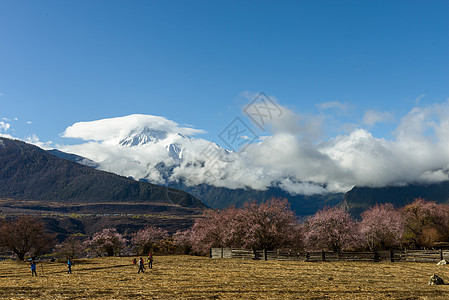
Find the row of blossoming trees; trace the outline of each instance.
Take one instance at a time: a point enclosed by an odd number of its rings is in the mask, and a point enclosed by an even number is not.
[[[61,254],[65,257],[72,258],[82,253],[89,256],[95,255],[98,256],[110,256],[122,254],[145,254],[157,252],[158,253],[175,253],[175,247],[166,229],[150,226],[133,233],[130,239],[127,239],[114,228],[106,228],[96,233],[90,238],[85,239],[82,243],[78,237],[71,237],[62,243],[56,246],[55,252]]]
[[[287,200],[273,199],[262,204],[250,203],[239,209],[231,208],[220,211],[210,211],[202,218],[197,220],[190,230],[183,232],[178,232],[174,237],[177,243],[189,247],[195,252],[204,253],[211,247],[228,247],[258,249],[265,249],[288,248],[299,250],[327,250],[331,251],[350,250],[361,250],[365,249],[376,250],[400,248],[409,248],[413,249],[435,247],[437,243],[449,241],[449,205],[439,204],[418,199],[403,208],[396,209],[390,204],[377,205],[363,212],[358,222],[340,207],[326,208],[300,223],[290,208]]]
[[[410,248],[415,249],[433,247],[439,243],[449,241],[449,205],[426,201],[419,199],[402,208],[396,209],[390,204],[377,205],[363,212],[358,222],[340,207],[326,208],[301,222],[292,211],[287,200],[274,198],[264,203],[258,204],[254,202],[247,203],[241,208],[230,208],[219,211],[209,209],[202,217],[197,219],[191,229],[176,232],[172,237],[166,230],[152,226],[139,230],[127,239],[113,228],[107,228],[95,233],[92,237],[72,236],[60,244],[54,242],[51,235],[45,233],[43,224],[29,217],[20,217],[16,220],[4,221],[0,224],[0,251],[13,253],[22,260],[26,255],[33,256],[53,250],[54,252],[70,258],[81,255],[114,255],[130,253],[139,254],[146,254],[150,252],[167,253],[187,253],[206,254],[211,247],[228,247],[252,249],[267,249],[324,250],[333,251],[348,250]]]
[[[14,220],[4,220],[0,222],[0,253],[10,253],[18,257],[19,260],[23,260],[26,256],[31,257],[35,257],[45,254],[50,253],[66,258],[73,258],[83,256],[110,256],[122,254],[147,254],[151,252],[169,253],[175,251],[175,247],[167,231],[163,229],[152,226],[140,230],[132,235],[130,239],[127,239],[114,228],[106,228],[96,233],[91,237],[86,237],[79,234],[71,236],[61,243],[57,243],[53,235],[46,232],[43,223],[36,219],[28,216],[21,216]]]

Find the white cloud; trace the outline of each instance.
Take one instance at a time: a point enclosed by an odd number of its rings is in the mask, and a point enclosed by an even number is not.
[[[60,149],[86,157],[100,163],[103,169],[126,176],[131,176],[137,179],[145,178],[155,183],[164,183],[164,181],[156,168],[159,163],[164,163],[168,168],[178,163],[175,156],[176,148],[169,149],[171,144],[175,145],[182,142],[185,149],[181,149],[184,156],[201,151],[201,147],[197,146],[203,142],[212,143],[201,139],[191,139],[190,137],[205,131],[188,127],[181,127],[177,123],[158,116],[144,115],[132,115],[128,116],[87,122],[80,122],[68,127],[62,135],[63,137],[78,138],[87,142],[79,145],[59,145]]]
[[[326,189],[319,185],[313,183],[305,182],[295,182],[293,181],[289,178],[286,179],[281,181],[279,185],[279,187],[290,193],[294,195],[298,194],[307,195],[323,194],[326,193]]]
[[[449,179],[446,171],[449,166],[449,102],[421,108],[413,108],[407,115],[403,117],[400,124],[396,130],[396,138],[392,140],[379,139],[372,136],[369,132],[359,129],[348,135],[340,136],[332,140],[324,150],[333,160],[339,162],[339,167],[353,174],[353,182],[358,185],[377,186],[391,185],[414,182],[433,182]]]
[[[243,98],[246,104],[249,101],[253,101],[260,93],[261,92],[256,92],[244,91],[240,93],[239,93],[238,97],[241,98]]]
[[[328,101],[330,102],[325,102],[317,104],[317,107],[323,110],[328,110],[333,109],[342,112],[347,112],[351,107],[350,105],[337,101]]]
[[[5,134],[0,132],[0,137],[11,139],[17,139],[12,136],[8,134]]]
[[[10,128],[11,124],[1,121],[0,124],[0,131],[5,131],[5,132]]]
[[[363,124],[364,124],[371,127],[378,123],[385,123],[394,121],[394,115],[390,112],[380,112],[371,110],[364,112],[363,120]]]
[[[84,123],[80,126],[70,126],[63,136],[76,137],[81,137],[86,140],[101,137],[99,141],[88,141],[84,144],[61,146],[61,150],[81,155],[100,163],[101,167],[105,170],[140,179],[145,178],[155,183],[164,183],[164,179],[158,171],[158,164],[162,162],[167,168],[173,168],[171,180],[185,180],[191,184],[205,183],[221,187],[236,188],[242,188],[249,187],[262,190],[277,182],[289,192],[315,193],[324,191],[323,187],[299,182],[295,183],[280,180],[284,176],[293,176],[321,183],[325,183],[326,178],[318,172],[316,167],[319,163],[323,168],[332,163],[309,144],[301,145],[299,134],[310,131],[314,134],[314,130],[305,130],[306,124],[296,124],[291,120],[301,120],[292,113],[288,113],[284,124],[273,124],[276,133],[272,136],[264,137],[259,143],[248,145],[246,151],[241,153],[229,152],[213,143],[203,139],[183,137],[176,134],[180,129],[176,123],[157,117],[161,121],[156,124],[167,124],[172,126],[164,126],[165,131],[172,133],[159,139],[132,147],[125,145],[119,145],[121,141],[137,129],[144,130],[139,123],[136,128],[128,127],[126,131],[115,132],[107,130],[98,124],[106,125],[123,121],[127,117],[109,121],[104,124],[97,121]],[[178,158],[171,156],[168,150],[170,145],[178,145],[182,155]],[[153,119],[156,117],[149,116],[142,119]],[[154,126],[154,123],[146,123],[146,126]],[[200,131],[191,129],[193,134]]]
[[[415,100],[415,105],[419,105],[421,101],[421,100],[425,98],[425,94],[422,94],[418,96]]]
[[[78,138],[87,141],[91,140],[99,142],[116,143],[128,135],[131,131],[141,129],[145,127],[155,129],[168,131],[171,133],[178,133],[189,136],[205,132],[204,131],[195,129],[188,127],[179,127],[177,123],[166,119],[162,117],[138,114],[128,116],[104,119],[87,122],[78,122],[68,127],[62,135],[63,137]]]
[[[54,149],[53,143],[52,141],[42,142],[36,134],[32,134],[32,135],[25,138],[24,141],[28,143],[32,144],[46,150]]]
[[[393,138],[389,140],[373,136],[368,130],[355,127],[348,133],[324,140],[321,128],[326,121],[323,116],[303,116],[283,107],[283,118],[273,119],[270,124],[272,133],[247,146],[243,152],[229,152],[213,143],[193,136],[204,131],[198,129],[182,127],[175,122],[160,117],[139,115],[77,123],[67,128],[62,136],[80,138],[86,142],[76,145],[60,146],[61,150],[81,155],[100,163],[102,169],[138,179],[145,178],[156,183],[164,183],[167,178],[161,173],[160,162],[172,171],[170,180],[183,180],[191,184],[205,183],[221,187],[236,188],[249,187],[262,190],[274,185],[278,186],[291,193],[309,194],[331,192],[345,192],[355,185],[372,186],[398,185],[414,182],[436,182],[449,179],[449,101],[425,107],[416,107],[402,118]],[[392,114],[372,112],[365,114],[367,125],[390,119]],[[137,142],[133,146],[123,140]],[[155,129],[149,131],[144,128]]]

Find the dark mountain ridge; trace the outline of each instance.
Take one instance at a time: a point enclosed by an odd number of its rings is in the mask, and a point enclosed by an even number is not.
[[[412,202],[418,198],[422,198],[428,201],[435,201],[439,203],[449,203],[449,181],[443,181],[443,182],[428,184],[411,184],[404,186],[394,186],[374,188],[370,187],[355,187],[346,193],[341,204],[343,206],[354,216],[358,216],[365,210],[377,204],[390,203],[399,208],[404,206]]]
[[[417,198],[421,198],[431,201],[436,201],[440,203],[449,203],[449,181],[430,184],[410,184],[403,186],[393,186],[373,188],[374,187],[360,187],[356,186],[345,194],[340,193],[332,194],[307,196],[303,195],[292,195],[279,188],[271,187],[264,191],[260,191],[249,189],[231,189],[223,187],[217,187],[204,184],[193,186],[188,186],[181,182],[168,182],[167,186],[185,191],[193,195],[210,207],[220,209],[232,206],[240,207],[250,200],[261,202],[273,197],[279,197],[288,199],[292,208],[299,217],[305,217],[313,214],[324,207],[329,207],[337,205],[341,206],[348,210],[353,216],[358,218],[363,211],[377,204],[387,203],[391,203],[397,208],[402,207],[412,202]],[[87,159],[72,154],[68,156],[63,152],[57,151],[54,155],[60,155],[81,163]],[[159,172],[163,173],[165,166],[161,164]],[[170,175],[170,169],[166,172]]]
[[[47,150],[47,152],[51,154],[60,158],[68,160],[82,164],[93,168],[97,168],[99,167],[98,163],[95,162],[89,159],[79,156],[75,154],[66,153],[56,149],[51,149],[53,150]]]
[[[175,189],[137,181],[114,174],[98,170],[64,159],[57,157],[38,147],[16,140],[0,138],[0,198],[6,198],[22,200],[54,201],[70,203],[76,202],[80,203],[103,202],[148,202],[172,204],[188,207],[205,207],[202,202],[188,193]]]
[[[271,187],[266,190],[262,191],[250,189],[232,189],[221,187],[217,187],[204,184],[193,186],[187,186],[181,183],[170,183],[170,186],[187,192],[202,200],[207,205],[211,207],[221,209],[232,206],[238,207],[242,207],[245,203],[250,201],[263,202],[273,197],[278,198],[284,198],[288,200],[292,209],[298,217],[303,217],[315,214],[316,212],[324,207],[330,207],[339,204],[343,198],[343,194],[341,193],[319,195],[293,195],[279,188]]]
[[[270,187],[266,190],[242,189],[232,189],[224,187],[216,187],[211,185],[203,184],[193,186],[189,186],[181,181],[174,182],[169,180],[174,167],[168,167],[161,163],[156,166],[158,170],[166,181],[166,186],[184,191],[196,197],[209,207],[217,209],[223,209],[231,206],[242,207],[244,203],[250,201],[263,202],[273,197],[280,198],[286,198],[295,212],[297,216],[302,217],[312,215],[317,211],[326,206],[334,206],[340,203],[343,198],[344,193],[338,193],[319,195],[293,195],[277,187]],[[100,166],[89,159],[74,154],[70,154],[57,150],[48,150],[51,154],[83,164],[88,163],[87,165],[97,168]],[[142,178],[141,181],[148,182]]]

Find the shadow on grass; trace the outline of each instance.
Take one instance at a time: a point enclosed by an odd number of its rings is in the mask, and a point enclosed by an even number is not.
[[[99,267],[79,268],[72,268],[72,272],[91,271],[96,270],[111,269],[127,267],[132,267],[131,265],[127,264],[123,264],[121,265],[100,266]],[[46,270],[40,274],[38,274],[38,277],[47,277],[47,275],[58,274],[67,273],[67,268],[63,269],[65,270],[57,271],[48,271]],[[0,275],[0,278],[16,277],[20,273],[16,273],[10,272],[10,274],[4,275]],[[25,273],[21,270],[20,275],[22,275]]]

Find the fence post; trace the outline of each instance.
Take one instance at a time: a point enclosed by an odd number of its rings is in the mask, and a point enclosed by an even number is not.
[[[253,260],[258,260],[258,258],[256,249],[253,248]]]
[[[306,257],[306,262],[310,260],[310,253],[308,252],[306,252],[305,259]]]
[[[374,262],[380,262],[381,260],[380,253],[375,250],[374,251],[374,255],[373,259],[374,257]]]
[[[267,250],[265,249],[263,249],[264,260],[267,261]]]
[[[394,250],[392,249],[390,249],[389,254],[390,258],[390,262],[394,262]]]
[[[322,250],[321,255],[322,260],[324,263],[325,259],[325,252],[326,251]]]
[[[443,251],[444,250],[440,249],[440,261],[444,260],[443,259]]]
[[[210,254],[209,252],[210,256],[209,254],[210,258],[213,258],[212,253],[212,248],[210,248]]]

